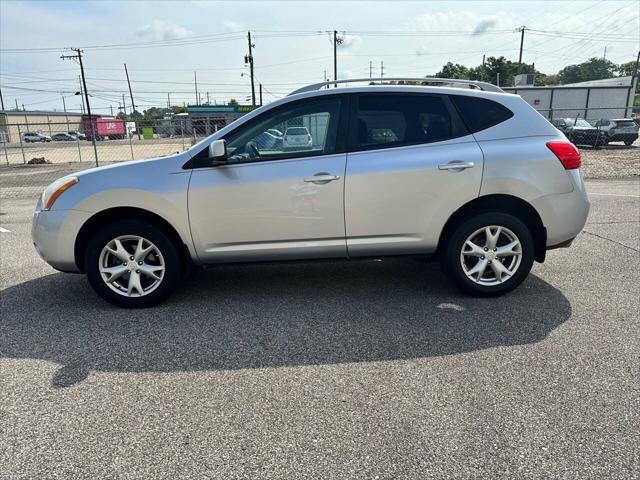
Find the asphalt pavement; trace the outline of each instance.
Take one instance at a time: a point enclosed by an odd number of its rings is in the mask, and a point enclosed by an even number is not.
[[[415,257],[363,261],[222,266],[200,272],[163,305],[149,310],[119,310],[98,299],[83,276],[57,273],[38,258],[29,238],[33,199],[21,197],[2,200],[0,214],[0,478],[215,478],[286,479],[496,478],[630,479],[640,475],[640,180],[636,179],[588,181],[592,209],[587,226],[570,248],[552,251],[519,289],[502,298],[478,299],[463,296],[445,281],[437,265]]]

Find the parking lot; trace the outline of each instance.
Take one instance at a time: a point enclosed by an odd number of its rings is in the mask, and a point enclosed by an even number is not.
[[[416,257],[344,262],[220,266],[199,273],[165,304],[151,310],[127,311],[108,306],[94,294],[83,276],[57,273],[39,259],[29,240],[33,195],[29,189],[3,199],[0,214],[0,279],[2,319],[0,325],[0,461],[2,478],[68,478],[73,475],[96,478],[506,478],[637,478],[640,473],[640,319],[637,313],[640,306],[640,183],[638,178],[588,181],[592,210],[588,224],[570,249],[552,251],[519,290],[499,299],[465,298],[444,281],[437,265]],[[3,188],[12,189],[11,177],[3,177]]]

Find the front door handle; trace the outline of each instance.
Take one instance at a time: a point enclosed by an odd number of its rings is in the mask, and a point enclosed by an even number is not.
[[[329,182],[340,179],[340,176],[336,175],[332,175],[328,173],[322,172],[316,174],[313,176],[304,178],[304,182],[310,183],[323,184],[329,183]]]
[[[468,168],[472,168],[475,166],[474,162],[455,162],[455,161],[447,164],[439,165],[438,164],[438,169],[441,170],[463,170]]]

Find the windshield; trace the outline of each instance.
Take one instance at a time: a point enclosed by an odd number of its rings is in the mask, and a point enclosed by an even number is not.
[[[286,134],[289,135],[306,135],[308,134],[308,130],[304,127],[292,127],[294,128],[289,128],[286,130]]]
[[[592,125],[587,121],[583,119],[566,119],[566,124],[569,126],[588,127],[592,127]]]

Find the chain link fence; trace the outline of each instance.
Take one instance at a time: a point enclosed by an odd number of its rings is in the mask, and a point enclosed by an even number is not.
[[[196,142],[210,135],[224,126],[224,121],[213,119],[195,119],[186,117],[179,118],[132,122],[119,122],[118,129],[96,126],[95,150],[91,134],[68,122],[24,123],[0,125],[0,199],[15,198],[36,198],[47,184],[64,175],[89,168],[121,162],[173,154],[183,151]],[[606,127],[592,127],[583,137],[573,139],[582,152],[582,170],[585,178],[611,178],[640,176],[640,150],[638,141],[628,146],[623,141],[610,143],[602,135]],[[571,131],[561,125],[559,121],[576,124],[585,120],[594,126],[601,118],[598,109],[591,108],[588,119],[584,117],[585,109],[539,110],[541,114],[565,131],[566,135],[571,138]],[[310,129],[319,129],[322,125],[304,125]]]

